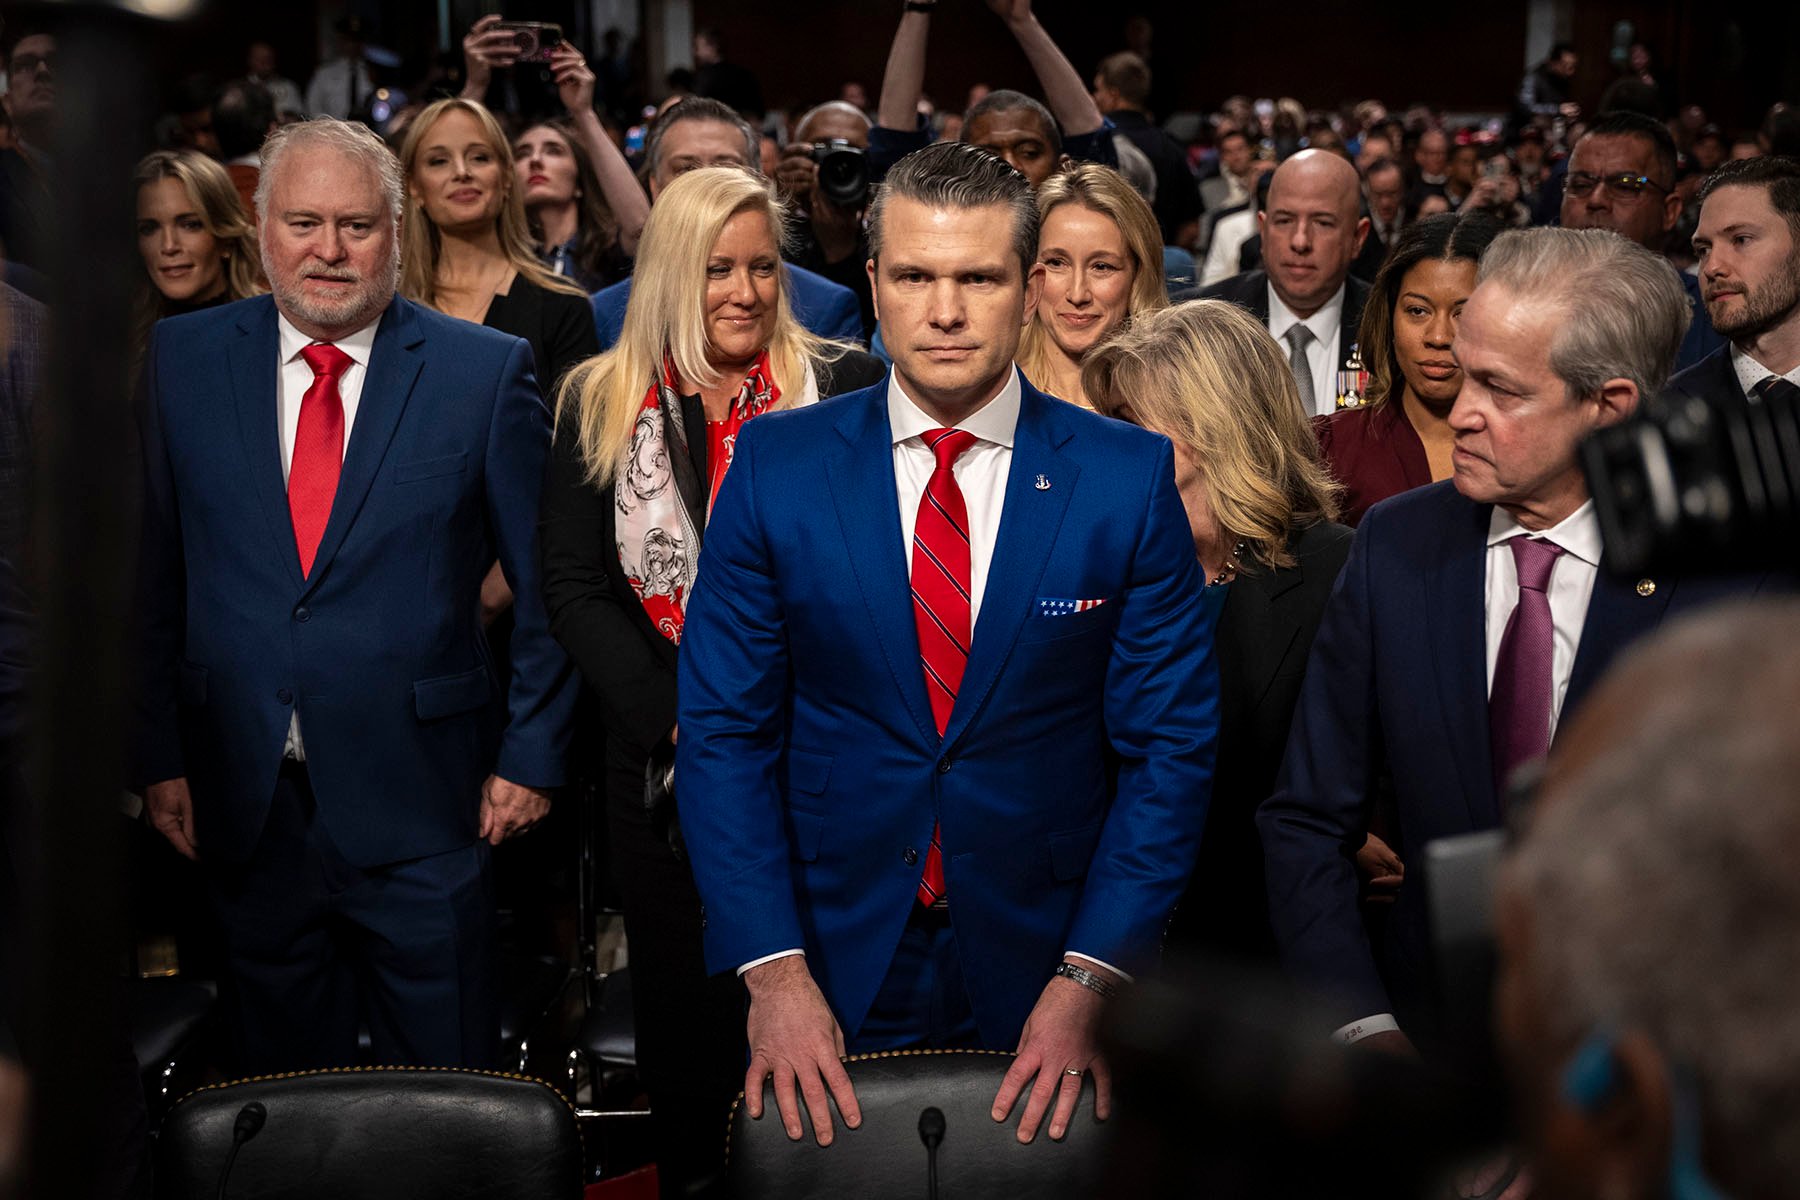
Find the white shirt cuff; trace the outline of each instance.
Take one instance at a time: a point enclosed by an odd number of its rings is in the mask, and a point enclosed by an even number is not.
[[[795,948],[764,956],[742,965],[737,969],[736,974],[740,977],[753,968],[775,960],[787,957],[804,955],[804,949]]]
[[[1332,1040],[1345,1046],[1379,1033],[1396,1031],[1400,1028],[1392,1014],[1381,1013],[1352,1022],[1341,1027],[1332,1033]]]
[[[1065,957],[1081,959],[1104,968],[1128,983],[1135,982],[1132,976],[1109,963],[1095,957],[1071,950],[1065,950]]]

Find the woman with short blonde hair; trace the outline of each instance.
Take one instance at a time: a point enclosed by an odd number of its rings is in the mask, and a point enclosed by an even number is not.
[[[1273,790],[1311,644],[1353,537],[1336,519],[1335,487],[1320,460],[1287,357],[1259,321],[1234,305],[1219,300],[1198,300],[1143,315],[1089,356],[1083,368],[1084,385],[1097,410],[1164,434],[1173,442],[1176,483],[1188,515],[1206,589],[1222,603],[1214,640],[1220,687],[1219,752],[1199,863],[1168,931],[1171,943],[1212,955],[1274,964],[1275,948],[1267,913],[1255,809]],[[1385,877],[1386,846],[1371,840],[1365,874]]]
[[[645,224],[621,336],[611,349],[576,368],[559,393],[554,443],[544,485],[541,530],[542,575],[550,626],[596,695],[604,719],[579,742],[604,744],[606,818],[632,955],[632,986],[642,1078],[652,1106],[651,1141],[665,1191],[679,1192],[722,1167],[716,1132],[743,1080],[745,996],[735,975],[706,976],[703,965],[700,900],[679,843],[679,780],[671,793],[678,651],[708,518],[743,426],[763,415],[880,382],[885,371],[871,355],[810,335],[792,316],[779,246],[785,218],[768,180],[737,167],[714,167],[683,173],[661,190]],[[878,389],[859,400],[879,404]]]
[[[1038,256],[1032,275],[1040,284],[1039,302],[1022,338],[1017,360],[1026,377],[1043,391],[1086,407],[1092,407],[1083,390],[1081,366],[1085,354],[1139,315],[1168,307],[1163,274],[1161,232],[1150,206],[1116,170],[1093,163],[1077,163],[1050,178],[1036,192],[1041,223]]]

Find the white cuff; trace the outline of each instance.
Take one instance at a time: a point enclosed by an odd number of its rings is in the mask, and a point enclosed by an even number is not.
[[[1128,983],[1135,982],[1132,976],[1105,961],[1083,953],[1071,950],[1065,950],[1065,957],[1081,959],[1104,968]]]
[[[744,964],[737,968],[736,974],[740,977],[753,968],[775,960],[787,957],[804,955],[804,949],[795,948],[768,955]]]
[[[1332,1039],[1342,1045],[1352,1044],[1365,1038],[1379,1033],[1399,1031],[1399,1027],[1393,1015],[1388,1013],[1380,1013],[1345,1025],[1332,1033]]]

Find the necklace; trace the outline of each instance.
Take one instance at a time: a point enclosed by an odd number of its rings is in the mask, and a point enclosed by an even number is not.
[[[1206,587],[1214,587],[1223,585],[1231,581],[1239,569],[1241,560],[1245,555],[1246,544],[1241,540],[1227,557],[1219,572],[1211,579],[1206,582]]]

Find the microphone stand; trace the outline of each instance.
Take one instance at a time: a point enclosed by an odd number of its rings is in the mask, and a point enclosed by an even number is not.
[[[232,1146],[220,1174],[217,1195],[218,1200],[226,1200],[228,1181],[240,1149],[263,1128],[267,1115],[265,1105],[252,1100],[241,1109],[234,1123]]]
[[[943,1112],[935,1107],[926,1107],[920,1114],[918,1127],[920,1137],[927,1151],[928,1185],[928,1200],[938,1200],[937,1150],[945,1134],[946,1122]]]

